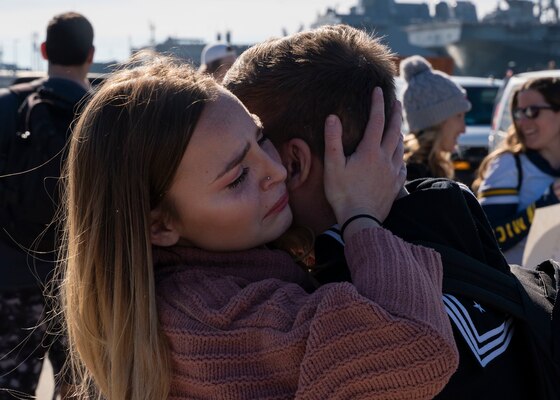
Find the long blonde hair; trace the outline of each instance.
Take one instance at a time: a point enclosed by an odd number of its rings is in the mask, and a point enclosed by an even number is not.
[[[140,54],[132,62],[135,66],[112,74],[92,97],[77,122],[70,145],[65,181],[64,212],[64,242],[61,266],[62,275],[61,302],[68,335],[75,382],[81,389],[79,397],[91,396],[93,391],[98,397],[112,400],[135,399],[165,399],[169,393],[170,365],[166,340],[159,328],[149,224],[150,211],[158,205],[170,184],[206,103],[217,98],[219,88],[214,80],[166,57]]]
[[[413,163],[423,164],[427,166],[434,177],[443,177],[452,179],[454,176],[454,169],[453,164],[450,158],[451,154],[449,152],[442,150],[441,146],[443,135],[439,126],[424,129],[421,134],[415,133],[410,133],[405,136],[404,141],[404,160],[406,164]]]
[[[471,186],[472,191],[476,194],[478,191],[483,180],[490,163],[499,156],[506,153],[517,154],[525,152],[526,148],[514,124],[512,124],[508,129],[507,135],[499,146],[492,152],[487,155],[482,161],[476,172],[476,177]]]
[[[505,153],[519,154],[528,151],[524,141],[524,137],[517,126],[514,121],[509,128],[505,138],[496,149],[485,157],[481,163],[476,174],[476,178],[473,182],[472,189],[476,194],[483,180],[490,163],[499,156]],[[560,111],[560,78],[546,77],[544,78],[538,78],[528,81],[515,91],[512,98],[511,107],[509,111],[512,114],[517,107],[519,93],[526,90],[534,90],[540,93],[555,112]]]

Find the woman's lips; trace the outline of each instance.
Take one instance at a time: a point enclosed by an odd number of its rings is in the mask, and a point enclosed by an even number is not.
[[[288,204],[289,200],[288,194],[286,192],[272,207],[266,214],[264,218],[266,218],[271,215],[274,214],[278,213],[284,209]]]

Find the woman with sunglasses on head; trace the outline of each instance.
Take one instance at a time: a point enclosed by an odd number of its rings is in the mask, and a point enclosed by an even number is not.
[[[288,234],[292,219],[286,188],[286,171],[273,144],[264,136],[258,117],[251,115],[239,100],[210,77],[158,56],[147,64],[113,73],[88,102],[74,129],[67,160],[62,299],[71,352],[84,397],[112,400],[173,399],[346,399],[351,398],[430,399],[442,389],[459,363],[453,336],[441,299],[442,267],[439,255],[432,250],[404,242],[380,226],[404,181],[399,111],[395,112],[384,133],[383,94],[375,90],[370,122],[354,154],[344,156],[341,121],[331,114],[325,125],[325,194],[342,229],[353,281],[314,287],[305,267],[297,263],[287,250],[298,250],[298,242],[285,250],[269,244]]]
[[[556,78],[539,78],[525,83],[513,95],[511,106],[513,123],[500,147],[486,157],[481,164],[473,188],[478,194],[479,200],[493,227],[497,238],[508,261],[515,264],[521,264],[526,240],[531,224],[535,209],[558,203],[560,196],[560,80]]]

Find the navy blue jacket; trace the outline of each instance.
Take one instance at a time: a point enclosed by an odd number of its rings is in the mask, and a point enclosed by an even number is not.
[[[54,268],[54,261],[57,255],[55,251],[44,254],[39,254],[27,251],[7,233],[5,229],[0,229],[0,291],[12,290],[35,287],[44,283],[52,272]],[[17,122],[17,111],[21,102],[18,96],[8,88],[0,89],[0,170],[4,170],[6,158],[9,151],[10,136],[15,135]],[[32,86],[38,88],[42,86],[50,90],[59,97],[73,104],[77,104],[88,92],[84,87],[73,81],[61,78],[47,78],[31,82]]]
[[[531,366],[531,360],[526,348],[523,336],[516,331],[514,321],[511,316],[475,301],[468,297],[443,293],[442,299],[450,319],[460,356],[460,363],[458,369],[444,389],[435,399],[465,400],[526,399],[543,399]],[[505,273],[510,269],[500,250],[490,225],[478,201],[466,186],[441,178],[415,180],[406,184],[410,194],[396,201],[383,225],[387,229],[408,242],[429,242],[450,247],[467,254],[477,260]],[[344,259],[343,244],[335,227],[316,238],[315,255],[318,265],[323,266],[315,277],[322,283],[351,279]],[[446,271],[445,261],[442,268]]]

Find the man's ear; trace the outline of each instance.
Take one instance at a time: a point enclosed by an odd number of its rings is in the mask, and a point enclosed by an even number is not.
[[[150,240],[153,245],[164,247],[176,245],[180,238],[179,232],[175,228],[171,222],[170,224],[169,218],[159,209],[155,209],[150,212]]]
[[[43,59],[48,61],[48,56],[46,48],[46,42],[42,42],[40,46],[41,54],[41,55]]]
[[[89,64],[91,64],[93,63],[93,59],[95,51],[95,47],[93,45],[89,50],[86,62]]]
[[[298,188],[305,184],[309,176],[311,169],[313,159],[309,145],[304,140],[297,138],[293,138],[283,144],[279,150],[283,165],[284,165],[287,171],[287,186],[290,191]]]

